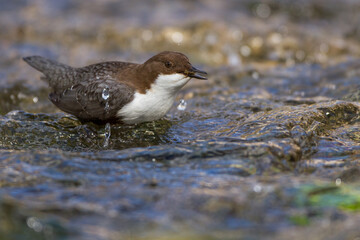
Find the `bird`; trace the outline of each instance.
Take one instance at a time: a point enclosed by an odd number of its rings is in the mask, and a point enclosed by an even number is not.
[[[74,115],[82,122],[93,122],[98,124],[113,123],[136,124],[158,120],[164,116],[171,108],[180,89],[192,79],[206,80],[207,73],[194,67],[190,62],[187,56],[179,52],[169,51],[163,51],[141,64],[128,62],[116,61],[101,62],[83,67],[76,68],[56,61],[39,56],[30,56],[22,58],[25,62],[43,74],[42,79],[46,81],[51,89],[49,100],[62,111]]]

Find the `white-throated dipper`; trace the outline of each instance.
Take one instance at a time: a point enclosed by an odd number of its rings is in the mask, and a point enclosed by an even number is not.
[[[173,105],[177,93],[191,78],[206,79],[206,72],[197,69],[191,65],[188,58],[183,54],[178,52],[164,51],[152,57],[143,64],[116,61],[99,63],[80,68],[76,68],[51,60],[38,56],[32,56],[23,58],[24,61],[44,74],[43,79],[47,81],[52,89],[49,98],[53,104],[63,111],[74,115],[82,121],[91,121],[96,123],[117,122],[122,122],[128,124],[132,124],[151,121],[159,119],[164,116]]]

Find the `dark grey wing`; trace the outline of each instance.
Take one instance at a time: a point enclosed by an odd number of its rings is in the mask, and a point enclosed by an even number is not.
[[[120,120],[116,115],[119,109],[132,100],[134,96],[134,89],[128,85],[117,82],[111,79],[109,80],[94,80],[87,82],[81,82],[66,89],[61,93],[51,93],[49,96],[50,100],[60,109],[63,111],[74,115],[80,119],[85,121],[102,122],[112,122]]]

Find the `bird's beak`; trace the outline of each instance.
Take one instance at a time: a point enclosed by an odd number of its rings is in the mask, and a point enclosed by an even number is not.
[[[207,77],[203,76],[208,74],[204,71],[202,71],[192,66],[192,68],[184,73],[189,77],[194,78],[195,78],[203,80],[207,80]]]

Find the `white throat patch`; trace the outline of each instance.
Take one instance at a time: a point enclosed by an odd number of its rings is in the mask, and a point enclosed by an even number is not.
[[[191,78],[182,74],[176,73],[178,74],[163,75],[159,75],[149,90],[147,90],[145,94],[142,94],[137,92],[135,93],[133,101],[127,104],[121,109],[117,112],[117,116],[122,118],[122,121],[128,124],[132,124],[151,121],[159,119],[165,115],[169,111],[173,104],[177,93]]]

